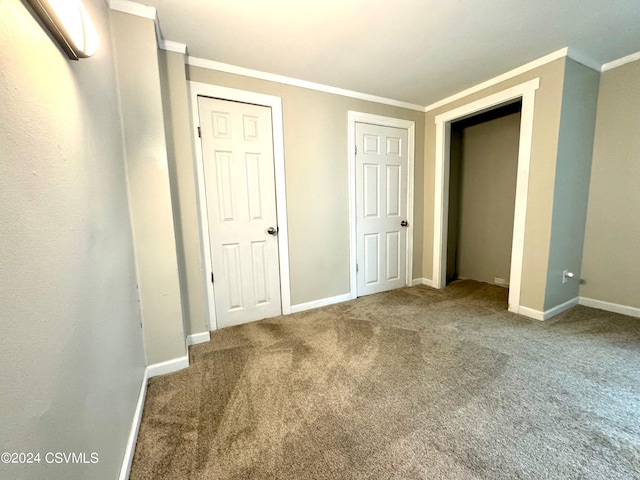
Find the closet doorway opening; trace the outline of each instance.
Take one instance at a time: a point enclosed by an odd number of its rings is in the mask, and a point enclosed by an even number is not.
[[[505,287],[509,287],[514,219],[522,102],[518,100],[512,103],[451,123],[449,183],[449,197],[446,278],[446,285],[457,279],[470,279]]]
[[[509,273],[509,311],[526,315],[528,309],[523,309],[520,304],[522,281],[522,274],[530,166],[536,91],[540,85],[540,79],[536,78],[444,112],[435,116],[436,135],[435,140],[435,169],[433,275],[432,283],[434,288],[444,288],[447,282],[449,213],[449,197],[450,155],[452,124],[517,102],[521,103],[521,114],[519,134],[513,225],[511,240],[511,257]]]

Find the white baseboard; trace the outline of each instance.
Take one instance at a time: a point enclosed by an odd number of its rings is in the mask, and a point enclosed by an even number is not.
[[[633,317],[640,318],[640,308],[633,307],[599,300],[583,297],[579,297],[579,304],[583,306],[594,308],[630,316]]]
[[[349,293],[327,298],[291,306],[291,313],[295,313],[312,309],[335,304],[340,303],[354,299],[357,296],[353,296]],[[431,287],[433,286],[432,280],[423,278],[412,279],[411,286],[424,285]]]
[[[579,304],[579,299],[580,298],[576,297],[572,299],[557,306],[543,312],[537,310],[522,306],[519,307],[517,313],[526,317],[542,321],[547,320]]]
[[[423,278],[416,278],[412,280],[412,282],[411,286],[423,285],[434,288],[433,287],[433,282],[431,279]]]
[[[350,293],[344,294],[313,301],[301,304],[291,306],[291,313],[295,313],[312,309],[335,304],[340,303],[347,301],[352,300],[352,297]]]
[[[543,315],[543,320],[547,320],[579,304],[579,296],[572,299],[557,306],[545,311]]]
[[[128,480],[130,473],[134,452],[143,411],[148,379],[147,369],[145,369],[138,399],[134,413],[130,433],[127,442],[124,456],[119,476],[119,480]]]
[[[150,378],[161,375],[181,370],[189,366],[189,361],[188,356],[185,356],[163,362],[154,364],[147,366],[146,371],[147,377]]]
[[[128,480],[129,476],[139,429],[143,411],[146,394],[147,386],[149,378],[177,371],[189,367],[188,355],[167,361],[147,366],[144,373],[138,399],[135,410],[122,464],[119,476],[119,480]],[[198,334],[195,336],[200,336],[205,334]]]
[[[543,319],[544,321],[544,312],[529,308],[528,307],[520,306],[517,311],[516,313],[523,316],[533,319],[542,321]]]
[[[207,342],[211,339],[209,330],[205,332],[203,332],[195,334],[190,335],[187,337],[186,342],[187,347],[189,346]]]

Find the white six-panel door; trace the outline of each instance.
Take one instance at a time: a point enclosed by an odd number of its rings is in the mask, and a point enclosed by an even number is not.
[[[408,146],[408,130],[357,122],[356,127],[356,217],[357,294],[361,296],[406,286],[407,196]]]
[[[280,275],[279,268],[271,109],[267,107],[204,97],[197,97],[201,128],[207,212],[210,234],[210,245],[214,278],[215,306],[218,328],[281,315]]]

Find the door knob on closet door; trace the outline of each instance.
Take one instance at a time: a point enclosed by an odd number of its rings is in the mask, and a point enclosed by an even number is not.
[[[267,233],[271,235],[276,236],[278,232],[278,230],[277,229],[273,227],[269,227],[267,230]]]
[[[402,227],[406,227],[408,226],[408,222],[406,220],[402,220],[404,221],[401,221],[401,225]]]

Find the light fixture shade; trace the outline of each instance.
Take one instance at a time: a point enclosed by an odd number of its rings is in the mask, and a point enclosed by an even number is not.
[[[81,0],[27,0],[70,59],[76,60],[92,56],[97,50],[99,42],[98,36],[94,26]]]

